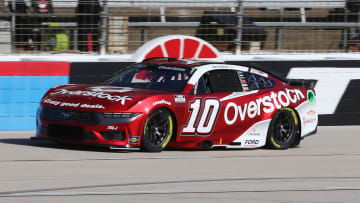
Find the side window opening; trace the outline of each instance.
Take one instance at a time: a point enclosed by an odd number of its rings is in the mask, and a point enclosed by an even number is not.
[[[192,90],[190,94],[206,94],[210,92],[210,91],[207,86],[205,80],[204,76],[202,76],[196,84]]]
[[[209,72],[204,75],[205,81],[206,86],[207,86],[211,93],[234,92],[240,92],[242,91],[242,87],[240,83],[239,78],[236,71],[230,70],[214,70]]]
[[[248,86],[250,90],[267,89],[275,87],[275,82],[272,80],[268,78],[262,77],[262,76],[247,72],[245,72],[243,73],[246,79]]]

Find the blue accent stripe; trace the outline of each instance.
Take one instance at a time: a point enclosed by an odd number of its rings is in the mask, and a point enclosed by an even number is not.
[[[34,130],[36,126],[35,125],[35,117],[37,108],[42,97],[46,92],[47,90],[56,85],[69,83],[69,76],[0,76],[0,130]]]

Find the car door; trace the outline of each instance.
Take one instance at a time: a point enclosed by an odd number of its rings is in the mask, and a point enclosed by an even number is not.
[[[229,129],[233,129],[232,141],[230,142],[231,148],[239,147],[242,148],[255,148],[260,147],[266,144],[267,131],[270,123],[272,114],[275,110],[272,98],[270,97],[275,86],[275,82],[271,79],[267,77],[266,73],[261,74],[257,74],[250,72],[237,71],[241,83],[244,91],[245,92],[233,94],[227,101],[228,101],[225,105],[226,99],[222,100],[224,107],[224,122],[228,127]]]
[[[203,74],[198,80],[190,94],[191,95],[187,95],[184,116],[183,124],[180,129],[180,135],[182,140],[208,140],[215,144],[231,142],[231,130],[227,129],[227,126],[224,121],[224,105],[226,106],[229,101],[227,99],[224,103],[222,100],[228,96],[237,93],[243,93],[243,88],[236,70],[220,69],[218,70],[211,70]]]

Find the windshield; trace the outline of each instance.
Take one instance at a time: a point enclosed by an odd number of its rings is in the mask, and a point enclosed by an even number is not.
[[[138,63],[140,64],[135,64],[116,73],[115,76],[105,82],[105,84],[110,85],[122,87],[127,87],[148,89],[178,92],[182,91],[186,84],[194,69],[165,65],[154,64],[150,64]]]

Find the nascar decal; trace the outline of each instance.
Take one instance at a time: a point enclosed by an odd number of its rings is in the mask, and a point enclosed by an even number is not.
[[[199,135],[206,136],[210,135],[214,128],[219,113],[221,108],[221,104],[219,100],[216,98],[205,98],[203,102],[201,98],[195,98],[194,100],[190,102],[189,109],[190,115],[187,124],[183,126],[182,131],[181,130],[182,135],[193,135],[197,134]],[[196,121],[198,121],[199,120],[198,124]]]
[[[287,106],[291,103],[296,103],[301,99],[305,98],[304,94],[300,90],[296,89],[285,89],[285,91],[280,91],[276,93],[272,91],[269,96],[265,96],[261,98],[256,99],[256,101],[251,101],[243,105],[243,106],[235,104],[234,102],[230,102],[226,105],[224,115],[224,120],[227,125],[231,125],[235,123],[239,119],[241,121],[245,120],[246,116],[251,119],[258,115],[259,115],[263,112],[266,113],[270,113],[277,109]],[[230,108],[235,115],[229,115]]]
[[[54,92],[49,94],[52,95],[65,94],[74,95],[89,96],[98,98],[102,99],[106,99],[112,101],[120,101],[123,106],[127,100],[133,100],[127,96],[119,96],[108,94],[103,92],[89,91],[75,90],[77,91],[71,91],[64,89],[59,89]]]
[[[78,107],[82,108],[97,109],[104,109],[106,108],[102,105],[98,104],[88,104],[84,103],[84,104],[79,103],[63,102],[53,100],[49,99],[44,100],[44,103],[51,104],[55,106],[66,107]]]
[[[185,103],[186,101],[185,95],[174,95],[174,99],[175,103]]]

